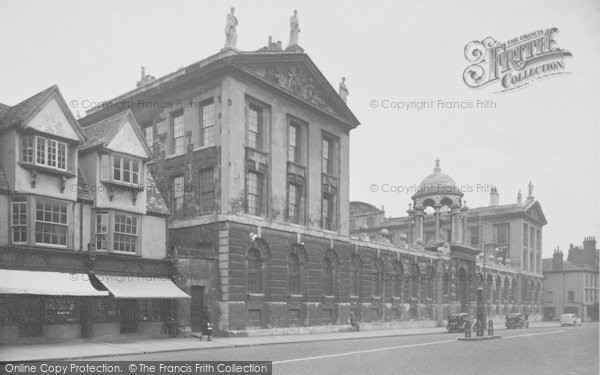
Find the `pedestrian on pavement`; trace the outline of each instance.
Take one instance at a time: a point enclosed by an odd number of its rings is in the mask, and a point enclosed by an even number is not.
[[[354,330],[355,331],[359,331],[359,326],[356,318],[353,311],[352,313],[351,311],[349,321]]]

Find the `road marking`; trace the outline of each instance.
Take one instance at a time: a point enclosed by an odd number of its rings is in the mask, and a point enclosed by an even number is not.
[[[506,336],[502,338],[506,339],[518,337],[524,337],[541,335],[552,334],[566,332],[563,330],[561,330],[559,331],[543,332],[539,333],[534,333],[518,335],[510,336]]]
[[[295,362],[312,360],[344,356],[359,354],[368,353],[399,349],[406,348],[423,346],[439,344],[451,342],[457,342],[454,338],[453,340],[448,340],[415,344],[403,345],[401,346],[387,347],[375,349],[358,351],[349,352],[318,356],[308,357],[286,360],[272,362],[272,364],[277,364]]]

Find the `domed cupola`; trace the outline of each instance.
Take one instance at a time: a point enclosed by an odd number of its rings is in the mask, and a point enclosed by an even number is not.
[[[461,204],[461,199],[464,195],[452,177],[446,174],[441,172],[440,161],[438,157],[435,165],[434,172],[426,177],[417,188],[417,192],[411,197],[413,199],[415,207],[421,206],[425,207],[430,206],[432,207],[436,205],[452,207],[454,205]]]
[[[440,165],[440,160],[436,158],[436,163],[433,173],[427,176],[420,184],[416,193],[412,196],[413,202],[411,208],[407,211],[409,215],[409,232],[412,233],[411,242],[421,243],[427,248],[438,248],[441,243],[464,244],[467,230],[466,227],[467,222],[466,217],[467,207],[463,206],[462,198],[464,194],[454,180],[449,175],[442,173]],[[427,207],[432,208],[434,219],[434,236],[424,240],[424,221]],[[449,215],[450,225],[450,234],[442,236],[441,229],[441,217],[443,213]]]

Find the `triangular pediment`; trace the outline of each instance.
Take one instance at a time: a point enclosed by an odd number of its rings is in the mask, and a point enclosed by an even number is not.
[[[536,201],[532,206],[528,208],[526,212],[526,216],[535,221],[542,224],[543,225],[547,224],[547,221],[543,212],[540,204]]]
[[[43,104],[39,110],[25,125],[26,128],[34,129],[39,132],[53,136],[75,141],[79,142],[80,138],[78,134],[78,130],[69,118],[72,114],[64,112],[63,107],[59,103],[60,98],[55,96],[50,98],[47,102]]]
[[[276,56],[270,55],[263,56],[258,53],[251,56],[242,56],[236,61],[235,65],[244,70],[283,90],[306,103],[326,112],[346,123],[353,128],[357,126],[359,122],[335,89],[306,55],[302,54],[284,54]]]
[[[140,157],[141,158],[149,158],[150,156],[146,149],[145,142],[140,136],[139,132],[134,131],[134,127],[138,124],[132,124],[133,119],[128,116],[105,148],[113,151],[127,154]]]

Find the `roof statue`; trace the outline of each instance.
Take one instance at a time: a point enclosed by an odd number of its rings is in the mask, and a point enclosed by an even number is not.
[[[297,10],[293,10],[293,14],[290,18],[290,39],[288,47],[295,46],[299,45],[298,44],[298,35],[300,31],[299,25],[299,21],[297,15]]]
[[[231,6],[230,13],[227,14],[226,19],[225,34],[226,38],[225,47],[223,48],[236,48],[237,40],[237,32],[236,28],[238,24],[238,21],[234,14],[235,14],[235,8]]]
[[[533,196],[533,185],[531,180],[528,184],[528,198],[532,198]]]
[[[343,101],[346,102],[349,94],[349,91],[347,87],[345,82],[346,78],[342,76],[342,80],[339,85],[339,94]]]

